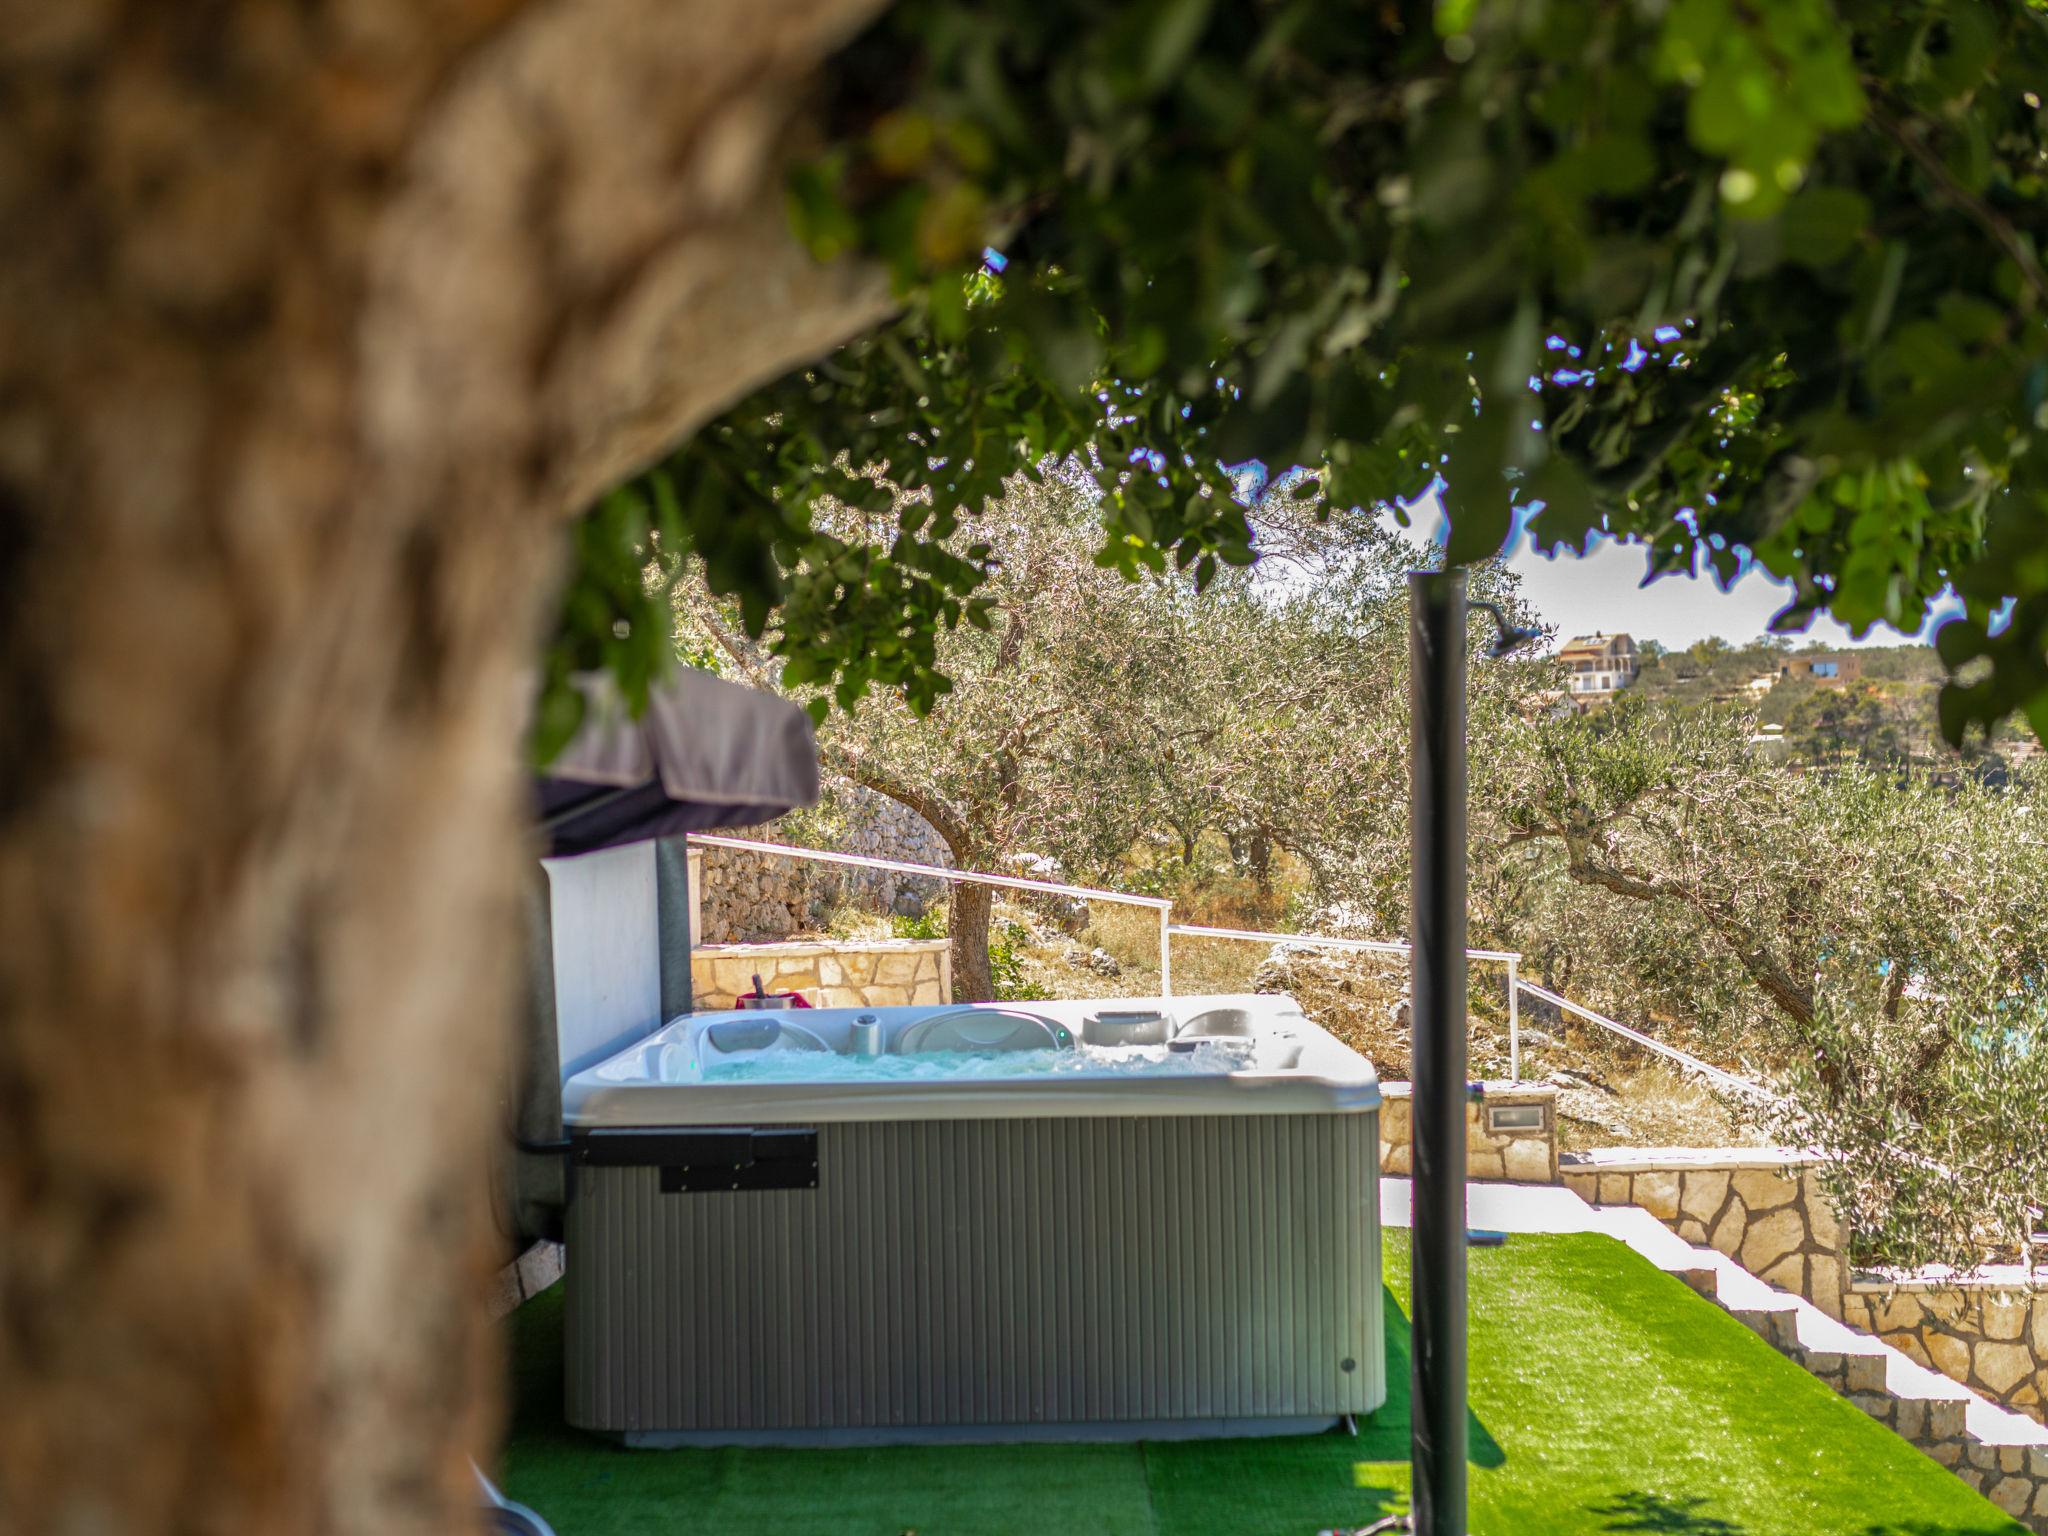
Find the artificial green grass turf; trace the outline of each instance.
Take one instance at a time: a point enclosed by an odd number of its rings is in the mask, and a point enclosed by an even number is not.
[[[1847,1403],[1735,1321],[1613,1240],[1596,1235],[1524,1236],[1471,1255],[1471,1529],[1475,1536],[1639,1531],[1711,1536],[2014,1536],[2022,1531],[1970,1488]],[[1307,1536],[1328,1526],[1362,1524],[1402,1503],[1406,1490],[1408,1233],[1386,1233],[1389,1401],[1357,1435],[1150,1444],[909,1447],[832,1451],[627,1451],[562,1426],[560,1287],[529,1303],[512,1318],[514,1414],[504,1465],[507,1492],[548,1516],[560,1536],[728,1536],[819,1530],[838,1536],[1037,1536],[1078,1531],[1118,1536]]]

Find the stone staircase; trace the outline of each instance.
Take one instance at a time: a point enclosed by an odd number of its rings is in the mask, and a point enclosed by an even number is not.
[[[1722,1308],[1858,1406],[1980,1490],[1997,1506],[2043,1536],[2048,1536],[2048,1428],[2023,1415],[2000,1407],[1879,1340],[1831,1318],[1809,1301],[1764,1282],[1716,1249],[1690,1244],[1639,1205],[1591,1205],[1569,1190],[1555,1187],[1476,1183],[1469,1186],[1468,1221],[1475,1227],[1514,1232],[1599,1231],[1614,1237]],[[1407,1179],[1382,1178],[1383,1220],[1390,1226],[1408,1225],[1410,1188]]]

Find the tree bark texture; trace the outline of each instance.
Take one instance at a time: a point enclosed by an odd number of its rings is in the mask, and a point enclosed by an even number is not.
[[[814,269],[784,230],[780,179],[809,81],[874,0],[341,0],[304,4],[0,0],[0,650],[0,1532],[13,1536],[461,1531],[469,1527],[466,1457],[489,1460],[496,1368],[476,1299],[494,1253],[483,1173],[517,960],[525,685],[567,514],[752,386],[877,321],[889,299],[872,272]]]
[[[950,886],[948,923],[954,1001],[963,1002],[983,1002],[993,1000],[992,970],[989,952],[989,936],[992,916],[993,888],[978,883],[956,882]]]

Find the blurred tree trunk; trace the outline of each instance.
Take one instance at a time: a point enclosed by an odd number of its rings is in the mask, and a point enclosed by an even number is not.
[[[806,77],[864,19],[871,0],[472,0],[451,4],[0,4],[0,787],[0,1532],[450,1535],[468,1528],[467,1456],[490,1459],[497,1373],[478,1303],[495,1251],[483,1183],[516,937],[513,892],[527,846],[519,750],[529,659],[543,621],[562,517],[744,391],[878,320],[888,298],[871,273],[814,269],[783,230],[779,170]]]

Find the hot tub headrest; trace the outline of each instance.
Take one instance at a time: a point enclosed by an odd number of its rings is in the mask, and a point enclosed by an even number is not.
[[[777,1042],[783,1034],[782,1024],[772,1017],[755,1020],[715,1023],[706,1028],[705,1037],[714,1048],[724,1053],[765,1049]]]

